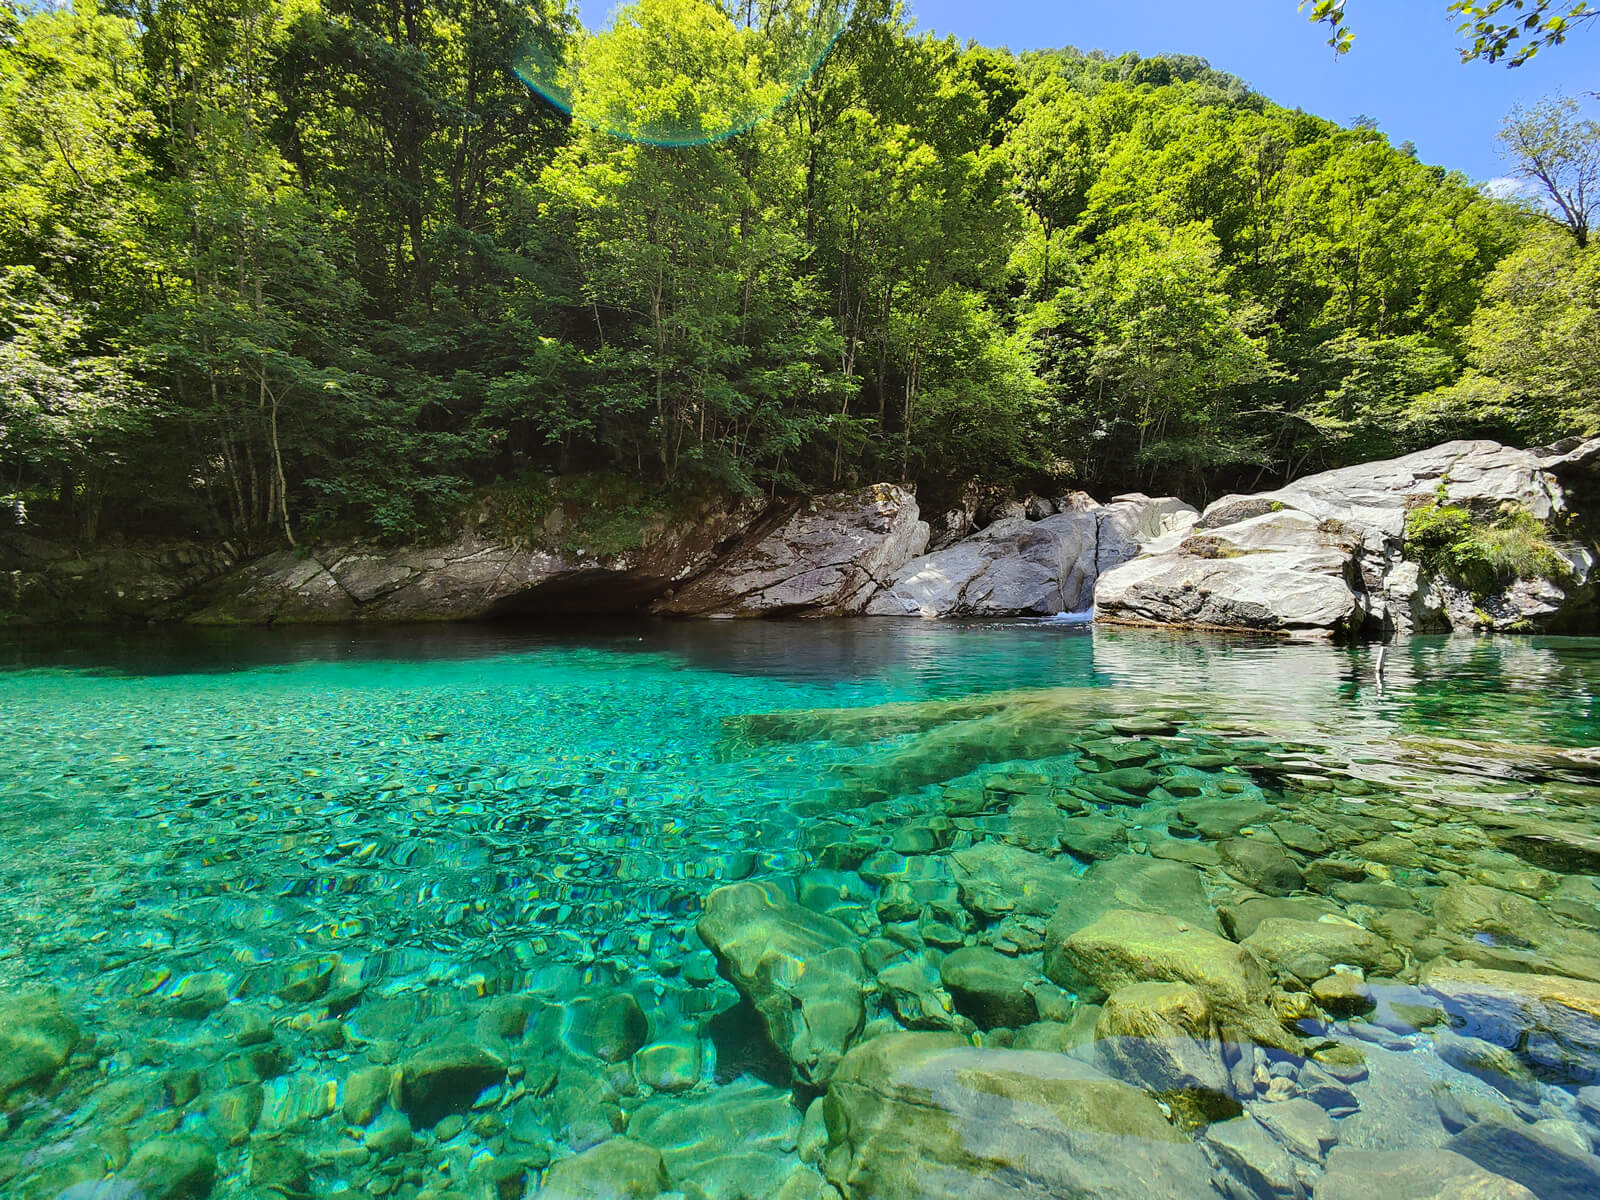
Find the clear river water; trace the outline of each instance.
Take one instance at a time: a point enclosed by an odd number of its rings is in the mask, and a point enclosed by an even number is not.
[[[36,1200],[238,1197],[682,1197],[724,1200],[951,1197],[1594,1197],[1600,1182],[1600,640],[1424,638],[1376,649],[1027,623],[858,622],[646,623],[541,631],[505,627],[71,633],[0,642],[0,1195]]]

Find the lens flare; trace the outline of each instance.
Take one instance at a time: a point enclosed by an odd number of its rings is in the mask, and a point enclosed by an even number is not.
[[[512,65],[524,85],[575,121],[627,142],[668,147],[703,145],[739,136],[778,112],[818,70],[845,31],[853,8],[851,0],[638,0],[615,9],[605,29],[589,32],[571,17],[540,27]]]

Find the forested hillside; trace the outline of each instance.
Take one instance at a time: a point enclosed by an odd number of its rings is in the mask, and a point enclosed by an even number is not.
[[[1600,428],[1600,258],[1553,221],[1493,199],[1381,135],[1284,109],[1198,59],[1060,52],[1013,55],[916,34],[886,0],[863,1],[821,67],[769,118],[727,139],[728,96],[774,86],[760,66],[782,29],[752,3],[730,24],[697,0],[641,0],[590,55],[576,121],[524,84],[513,70],[532,50],[559,59],[574,22],[561,0],[145,0],[130,6],[81,0],[61,11],[0,6],[0,490],[32,524],[64,537],[192,533],[257,547],[340,532],[403,539],[449,523],[478,489],[576,472],[612,472],[631,489],[788,493],[877,479],[908,480],[936,499],[971,481],[1207,494],[1471,434],[1527,443]],[[690,136],[669,147],[616,134],[663,113]]]

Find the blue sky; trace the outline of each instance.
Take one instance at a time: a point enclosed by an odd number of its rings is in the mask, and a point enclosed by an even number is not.
[[[1591,28],[1519,69],[1459,62],[1454,24],[1446,17],[1447,0],[1350,0],[1348,7],[1357,38],[1353,52],[1336,61],[1321,31],[1298,12],[1295,0],[955,0],[907,0],[921,28],[1015,50],[1069,45],[1118,53],[1132,49],[1146,55],[1167,51],[1202,55],[1216,67],[1234,73],[1277,102],[1346,123],[1361,115],[1373,117],[1396,144],[1411,139],[1425,161],[1443,164],[1484,182],[1506,171],[1494,139],[1501,119],[1512,106],[1561,90],[1574,97],[1600,88],[1600,28]],[[616,4],[586,0],[581,6],[586,19],[605,16]]]

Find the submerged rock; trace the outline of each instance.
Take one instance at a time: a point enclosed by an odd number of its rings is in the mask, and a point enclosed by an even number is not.
[[[795,1166],[795,1154],[801,1134],[802,1117],[791,1092],[744,1079],[702,1096],[679,1099],[656,1099],[646,1102],[629,1118],[628,1137],[660,1149],[675,1188],[691,1192],[696,1188],[709,1200],[732,1200],[751,1195],[765,1197],[778,1191]]]
[[[1600,984],[1555,976],[1478,969],[1441,961],[1429,965],[1422,974],[1422,986],[1437,998],[1461,1033],[1504,1047],[1515,1047],[1531,1062],[1581,1083],[1600,1082]]]
[[[1216,933],[1222,932],[1217,916],[1207,897],[1200,871],[1191,865],[1136,855],[1125,855],[1096,863],[1080,876],[1076,875],[1066,884],[1058,905],[1052,910],[1045,943],[1046,964],[1055,950],[1074,931],[1115,910],[1144,911],[1179,918],[1193,927]]]
[[[1223,867],[1235,879],[1270,895],[1282,896],[1300,889],[1305,884],[1301,872],[1281,845],[1274,839],[1262,836],[1252,837],[1236,836],[1222,841],[1219,846]]]
[[[1248,949],[1180,919],[1157,914],[1117,910],[1074,932],[1046,952],[1045,974],[1058,984],[1087,996],[1108,995],[1131,983],[1172,982],[1191,984],[1204,999],[1225,1038],[1293,1049],[1295,1042],[1270,1011],[1270,982],[1260,962]]]
[[[649,1023],[636,998],[626,992],[581,1001],[575,1008],[572,1021],[573,1040],[585,1052],[610,1063],[620,1062],[629,1058],[649,1039]]]
[[[1517,1182],[1489,1172],[1462,1155],[1441,1149],[1422,1149],[1402,1151],[1364,1151],[1339,1148],[1330,1156],[1327,1174],[1317,1183],[1316,1200],[1540,1200],[1535,1194]]]
[[[410,1117],[413,1125],[423,1128],[431,1127],[449,1114],[467,1112],[485,1089],[506,1079],[507,1064],[487,1049],[467,1041],[446,1040],[427,1046],[412,1055],[401,1064],[398,1096],[401,1109]]]
[[[712,891],[696,929],[717,958],[720,970],[759,1013],[771,1041],[788,1058],[799,1081],[822,1086],[863,1026],[866,973],[853,932],[836,920],[797,905],[771,884],[739,883]]]
[[[1094,1061],[1103,1072],[1157,1094],[1188,1127],[1237,1116],[1240,1110],[1212,1019],[1203,996],[1192,985],[1181,983],[1139,983],[1118,988],[1105,1002],[1095,1028]]]
[[[955,852],[950,857],[952,871],[963,905],[971,912],[985,918],[997,918],[1015,912],[1037,915],[1049,914],[1078,881],[1075,865],[1069,859],[1048,857],[998,842],[984,842]]]
[[[823,1164],[825,1176],[851,1200],[1010,1200],[1020,1196],[1094,1196],[1103,1200],[1184,1200],[1209,1192],[1209,1171],[1197,1148],[1165,1119],[1153,1099],[1067,1056],[1040,1052],[972,1048],[955,1035],[903,1033],[876,1038],[854,1049],[840,1065],[823,1104],[829,1139]]]
[[[1518,1121],[1484,1121],[1466,1127],[1448,1143],[1448,1149],[1471,1160],[1484,1169],[1520,1183],[1543,1200],[1591,1200],[1600,1193],[1600,1158],[1543,1128]]]
[[[543,1185],[536,1195],[544,1200],[646,1200],[659,1195],[672,1185],[661,1153],[653,1147],[629,1138],[613,1138],[572,1157],[553,1163],[545,1173]]]
[[[1210,1125],[1204,1133],[1205,1144],[1222,1169],[1242,1186],[1244,1195],[1260,1200],[1304,1200],[1305,1193],[1294,1161],[1284,1147],[1261,1122],[1248,1115]],[[1235,1189],[1228,1189],[1234,1194],[1241,1194]]]
[[[0,997],[0,1104],[21,1087],[46,1084],[59,1072],[78,1043],[80,1035],[77,1026],[62,1009],[57,995],[48,989],[32,989]]]
[[[140,1146],[134,1153],[123,1174],[123,1179],[139,1188],[148,1200],[201,1200],[210,1193],[217,1175],[216,1158],[206,1144],[197,1137],[185,1133],[159,1137]]]
[[[970,947],[957,950],[945,957],[940,965],[940,979],[954,1000],[958,1010],[986,1029],[996,1027],[1017,1028],[1038,1020],[1038,1005],[1028,987],[1035,974],[1026,964],[986,948]]]
[[[1261,922],[1243,944],[1268,966],[1309,985],[1325,977],[1338,965],[1359,967],[1368,972],[1387,975],[1399,970],[1404,960],[1386,940],[1347,920],[1328,918],[1312,921],[1271,918]]]

